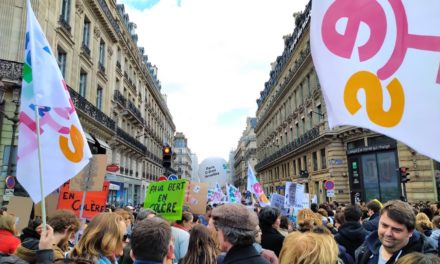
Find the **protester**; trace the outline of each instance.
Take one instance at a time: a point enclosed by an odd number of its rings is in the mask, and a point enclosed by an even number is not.
[[[266,249],[273,250],[278,257],[283,244],[284,237],[278,230],[280,227],[280,221],[281,213],[279,209],[271,206],[266,207],[262,208],[258,216],[259,221],[259,225],[262,231],[261,242],[261,246]]]
[[[175,259],[174,257],[173,263],[178,263],[179,260],[183,259],[187,252],[190,236],[189,232],[185,228],[184,226],[178,225],[179,227],[174,226],[173,225],[171,229],[173,238],[174,238],[174,253]],[[191,215],[191,217],[189,222],[192,223],[192,214],[188,212],[183,212],[182,216],[183,218],[185,213],[187,215],[184,217],[190,217],[189,215]]]
[[[178,264],[192,264],[196,263],[201,264],[216,264],[219,252],[216,245],[214,240],[211,236],[208,229],[203,225],[195,225],[191,230],[188,251],[184,258]]]
[[[137,223],[134,227],[131,240],[131,245],[132,247],[131,254],[134,264],[161,264],[166,263],[173,258],[173,253],[174,251],[172,239],[172,234],[170,225],[164,220],[157,217],[146,219]]]
[[[433,228],[434,228],[430,236],[431,239],[438,242],[440,237],[440,216],[434,216],[432,220]]]
[[[64,254],[69,251],[68,244],[69,239],[79,230],[81,224],[79,219],[72,211],[62,210],[58,210],[49,219],[48,223],[54,230],[54,238],[55,236],[54,245],[54,255],[55,259],[62,258],[66,255]]]
[[[206,211],[204,215],[199,215],[199,217],[200,223],[206,226],[208,226],[209,220],[211,216],[212,207],[208,205],[206,207]]]
[[[289,231],[289,220],[286,215],[281,215],[280,219],[280,223],[279,227],[277,231],[285,237],[288,235]]]
[[[418,252],[414,252],[404,256],[397,261],[396,264],[440,264],[440,258],[432,254],[425,254],[427,255]]]
[[[20,236],[21,244],[16,248],[15,255],[26,261],[31,264],[35,264],[37,260],[37,252],[39,248],[39,244],[41,229],[41,222],[42,224],[41,218],[38,217],[30,221],[27,227],[22,230],[22,234]]]
[[[338,244],[344,246],[347,251],[354,260],[355,257],[355,250],[363,243],[369,232],[365,230],[361,224],[362,211],[359,206],[355,205],[350,205],[345,207],[344,214],[345,224],[341,225],[337,233],[334,237]]]
[[[335,227],[338,231],[340,227],[345,223],[345,219],[344,212],[337,212],[335,215],[334,219]]]
[[[215,227],[218,231],[221,247],[224,252],[227,252],[223,259],[219,258],[219,263],[228,264],[266,264],[270,263],[260,255],[254,247],[256,226],[258,225],[258,219],[255,213],[249,210],[244,206],[240,204],[227,204],[214,208],[211,214],[214,222]]]
[[[322,222],[321,217],[320,217],[310,209],[306,208],[299,211],[297,215],[296,222],[297,220],[298,231],[302,232],[306,232],[311,230],[314,226],[321,226]]]
[[[68,255],[71,258],[85,259],[90,260],[99,264],[117,263],[116,258],[122,255],[124,246],[124,235],[126,232],[126,225],[123,218],[119,215],[115,213],[101,213],[92,219],[85,230],[78,243]]]
[[[20,243],[20,240],[15,236],[16,230],[16,217],[6,212],[2,212],[4,213],[0,216],[0,252],[8,254],[13,254]]]
[[[437,252],[434,246],[430,244],[426,237],[415,230],[415,216],[412,208],[408,203],[397,200],[393,200],[386,203],[380,212],[378,232],[372,232],[366,239],[362,246],[356,250],[356,262],[361,264],[366,263],[395,263],[401,257],[412,252],[416,252],[436,254]]]
[[[136,223],[145,219],[149,219],[153,218],[157,215],[155,211],[151,209],[147,208],[141,208],[137,214],[136,219],[135,218]]]
[[[428,216],[424,213],[421,212],[416,215],[416,230],[428,237],[432,234],[433,225]]]
[[[331,264],[338,263],[338,248],[336,243],[331,234],[320,234],[309,232],[302,233],[300,232],[291,232],[285,239],[280,255],[280,264],[313,263],[326,263]]]
[[[186,231],[190,231],[192,227],[193,223],[193,214],[189,212],[185,211],[182,213],[182,217],[181,220],[177,220],[173,226],[177,228],[179,228]]]
[[[341,262],[345,264],[354,264],[354,261],[350,254],[349,255],[345,248],[345,247],[339,244],[337,244],[338,248],[338,254],[339,262]],[[316,226],[311,229],[310,232],[320,234],[328,235],[332,235],[331,231],[325,226],[321,225],[322,226]]]
[[[377,201],[373,200],[367,204],[367,206],[369,219],[363,223],[364,228],[368,231],[371,232],[377,231],[379,222],[379,216],[381,208],[381,206]]]

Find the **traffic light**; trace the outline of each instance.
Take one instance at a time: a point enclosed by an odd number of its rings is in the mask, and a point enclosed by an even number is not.
[[[400,178],[402,183],[406,183],[407,182],[411,180],[409,179],[408,178],[409,173],[408,172],[409,168],[405,167],[401,167],[399,168]]]
[[[172,151],[171,147],[169,146],[164,146],[163,149],[163,167],[165,168],[169,168],[171,167]]]

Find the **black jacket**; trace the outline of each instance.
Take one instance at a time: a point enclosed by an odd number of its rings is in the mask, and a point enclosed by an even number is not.
[[[403,247],[400,251],[395,252],[394,254],[386,264],[391,264],[396,262],[396,257],[399,256],[399,258],[407,254],[414,252],[419,252],[423,254],[437,254],[437,251],[434,244],[433,246],[426,237],[422,234],[415,230],[409,241],[407,245]],[[361,264],[377,264],[381,245],[377,232],[373,232],[367,237],[365,241],[356,251],[356,263]]]
[[[378,213],[374,213],[369,219],[369,220],[364,222],[363,225],[364,229],[370,232],[373,232],[378,230],[378,226],[380,217],[379,212]]]
[[[271,227],[270,228],[262,230],[261,242],[261,246],[265,249],[273,250],[277,257],[279,256],[283,244],[284,238],[284,236],[280,234],[277,230]]]
[[[37,253],[36,263],[41,264],[52,264],[54,260],[53,254],[53,250],[38,250]],[[28,264],[28,262],[18,257],[17,256],[0,253],[0,263],[3,264]]]
[[[235,246],[230,249],[224,257],[220,256],[219,256],[218,260],[218,264],[270,264],[270,262],[263,258],[257,251],[252,244],[248,246]]]
[[[349,221],[342,225],[339,229],[338,233],[334,237],[337,243],[345,247],[347,253],[351,255],[354,260],[355,256],[355,251],[365,240],[365,238],[370,234],[363,227],[359,222]]]

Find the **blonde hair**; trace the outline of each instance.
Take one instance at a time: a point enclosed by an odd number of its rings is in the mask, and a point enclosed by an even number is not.
[[[428,228],[431,229],[433,228],[433,225],[429,218],[425,213],[421,212],[416,215],[416,230],[418,230],[420,232],[424,232],[424,229]]]
[[[289,264],[293,263],[297,264],[320,263],[337,263],[339,253],[337,244],[332,235],[326,234],[320,234],[309,232],[304,233],[294,232],[286,236],[279,256],[280,264]]]
[[[6,230],[14,234],[15,236],[16,230],[16,217],[13,215],[3,212],[2,216],[1,214],[0,217],[0,229],[2,230]]]
[[[78,243],[69,255],[71,258],[82,258],[90,260],[96,260],[101,255],[108,257],[113,255],[116,249],[123,246],[123,238],[125,231],[125,225],[123,217],[115,213],[101,213],[93,218],[87,227]]]
[[[395,263],[398,264],[411,264],[415,263],[422,264],[440,264],[440,258],[435,255],[431,254],[423,254],[419,252],[413,252],[408,254],[407,254],[398,259],[399,260]]]
[[[316,214],[311,210],[306,208],[299,211],[297,217],[297,224],[302,232],[309,231],[314,226],[318,226],[322,225],[322,221],[321,217]]]

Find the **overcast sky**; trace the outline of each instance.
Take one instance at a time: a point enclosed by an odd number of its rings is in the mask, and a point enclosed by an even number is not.
[[[208,157],[220,157],[228,160],[229,152],[235,149],[245,127],[246,117],[255,117],[257,108],[256,101],[264,87],[264,83],[269,79],[270,65],[282,53],[284,46],[282,37],[293,32],[294,26],[293,13],[304,9],[309,0],[152,0],[118,0],[118,3],[125,3],[131,21],[138,25],[136,32],[139,36],[138,46],[144,46],[150,62],[158,67],[158,77],[162,85],[162,93],[167,95],[167,103],[172,115],[177,132],[183,132],[188,139],[188,147],[197,154],[199,162]]]

